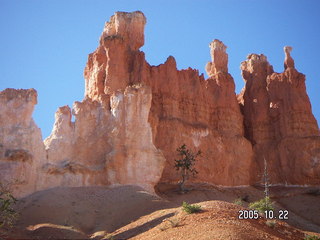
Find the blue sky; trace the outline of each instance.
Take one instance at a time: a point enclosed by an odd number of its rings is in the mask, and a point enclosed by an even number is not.
[[[313,107],[313,112],[319,123],[320,117],[320,62],[318,58],[320,54],[320,0],[270,0],[266,1],[250,0],[219,1],[199,0],[142,1],[128,0],[124,1],[90,0],[0,0],[0,27],[1,31],[0,44],[0,90],[7,88],[35,88],[38,92],[38,103],[33,115],[37,125],[42,129],[43,139],[50,134],[54,121],[54,113],[59,106],[67,105],[72,106],[73,102],[83,100],[84,84],[83,72],[88,54],[94,51],[105,23],[115,11],[129,11],[142,10],[147,18],[147,24],[145,30],[145,44],[142,48],[149,63],[155,65],[163,63],[169,55],[175,56],[179,70],[191,67],[203,72],[206,63],[210,61],[209,44],[215,38],[221,40],[228,46],[227,51],[229,55],[229,71],[235,79],[237,94],[244,85],[239,67],[249,53],[264,53],[276,72],[283,72],[283,46],[288,45],[293,47],[292,55],[298,70],[306,75],[307,90]]]

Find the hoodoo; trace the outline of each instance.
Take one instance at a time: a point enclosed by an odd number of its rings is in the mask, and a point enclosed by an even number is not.
[[[264,159],[266,159],[270,173],[272,184],[288,184],[301,185],[320,184],[320,137],[317,122],[312,113],[310,102],[306,92],[305,80],[305,76],[297,71],[294,67],[294,61],[290,55],[292,47],[284,47],[285,57],[284,65],[285,69],[283,73],[275,73],[272,67],[268,62],[265,56],[253,54],[249,55],[246,61],[241,64],[242,75],[245,81],[245,87],[239,97],[240,102],[243,110],[245,131],[245,136],[251,141],[254,152],[254,160],[258,168],[254,172],[261,172],[263,168]],[[257,175],[255,181],[259,181]]]
[[[272,184],[316,185],[320,183],[320,138],[318,125],[312,113],[309,99],[306,93],[305,76],[294,69],[294,62],[290,54],[292,47],[285,47],[285,72],[276,74],[264,55],[251,54],[241,65],[245,86],[241,93],[236,97],[234,80],[228,72],[228,59],[227,48],[220,40],[215,40],[210,43],[211,62],[206,65],[208,80],[195,69],[177,70],[175,59],[170,55],[166,62],[157,66],[148,65],[143,52],[138,49],[144,45],[144,27],[147,20],[141,11],[131,13],[118,12],[106,23],[97,49],[89,55],[87,64],[84,71],[85,83],[85,96],[83,101],[74,103],[72,109],[68,106],[59,107],[55,115],[55,123],[51,134],[43,143],[40,130],[31,119],[34,106],[37,102],[37,94],[35,90],[22,90],[6,89],[0,93],[0,181],[10,181],[15,183],[14,193],[18,196],[23,196],[36,191],[57,186],[79,186],[132,184],[141,186],[152,193],[157,184],[177,182],[180,178],[173,166],[177,148],[183,144],[193,149],[201,149],[202,155],[195,165],[199,173],[192,181],[227,186],[247,185],[260,183],[263,170],[263,161],[267,160]],[[76,120],[72,122],[72,114]]]

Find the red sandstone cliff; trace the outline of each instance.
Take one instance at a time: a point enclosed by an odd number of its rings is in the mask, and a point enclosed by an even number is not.
[[[285,71],[282,73],[275,73],[272,67],[268,62],[266,56],[253,54],[249,55],[246,61],[241,64],[242,74],[246,84],[242,92],[238,97],[242,106],[244,117],[245,135],[252,142],[254,153],[254,160],[258,165],[254,171],[262,173],[264,158],[266,159],[271,177],[271,183],[292,184],[320,184],[320,137],[318,125],[312,113],[309,99],[306,93],[305,80],[305,76],[297,71],[294,67],[294,61],[290,55],[291,47],[285,47]],[[258,181],[258,175],[255,180]]]
[[[151,66],[146,62],[144,53],[139,50],[143,43],[143,27],[146,21],[142,13],[138,12],[130,14],[116,13],[106,25],[100,40],[100,45],[94,53],[89,55],[89,59],[85,70],[86,84],[86,97],[93,99],[102,99],[117,91],[124,91],[127,85],[141,85],[151,87],[152,101],[148,121],[152,129],[152,136],[153,144],[163,153],[166,161],[160,182],[178,181],[179,175],[174,169],[173,164],[177,148],[184,143],[193,148],[201,149],[204,154],[197,164],[200,173],[195,180],[224,185],[234,185],[249,184],[250,176],[247,171],[252,163],[252,152],[251,145],[243,136],[243,119],[236,99],[234,82],[227,70],[228,57],[226,53],[226,46],[217,39],[210,44],[212,60],[206,67],[210,78],[206,80],[196,70],[190,69],[178,71],[174,57],[169,57],[165,63],[158,66]],[[141,141],[138,134],[136,140]],[[122,22],[126,25],[121,27]]]
[[[158,66],[151,66],[146,62],[144,54],[139,49],[144,43],[144,27],[147,20],[141,12],[126,13],[118,12],[105,24],[98,48],[89,57],[84,73],[86,83],[85,90],[85,99],[81,102],[75,102],[72,110],[68,106],[60,107],[56,113],[54,127],[50,136],[42,143],[39,130],[33,123],[31,116],[36,99],[36,92],[32,90],[6,90],[0,93],[1,106],[0,131],[0,180],[18,178],[23,173],[27,173],[23,179],[24,185],[18,184],[17,193],[23,195],[38,190],[56,186],[75,186],[129,184],[137,184],[151,191],[158,182],[178,182],[179,176],[173,166],[174,160],[177,156],[176,149],[184,143],[193,149],[200,149],[203,153],[196,166],[199,173],[193,181],[229,186],[255,184],[261,181],[263,157],[267,160],[272,183],[293,184],[320,184],[320,150],[319,129],[311,111],[311,107],[305,88],[305,76],[294,69],[294,62],[290,55],[291,48],[286,46],[285,73],[275,73],[264,55],[251,54],[241,67],[246,86],[238,97],[240,108],[236,97],[233,78],[228,72],[228,57],[225,44],[216,39],[209,45],[212,59],[205,68],[210,78],[206,79],[195,69],[177,70],[175,59],[170,56],[165,63]],[[26,156],[26,160],[12,160],[12,154]],[[71,115],[75,115],[75,122],[71,121]]]

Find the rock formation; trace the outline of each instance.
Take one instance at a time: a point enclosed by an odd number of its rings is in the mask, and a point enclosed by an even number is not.
[[[37,127],[32,118],[32,114],[34,106],[37,102],[37,92],[33,89],[26,90],[6,89],[0,93],[0,182],[13,184],[14,191],[19,193],[19,195],[24,195],[35,191],[38,180],[38,176],[37,173],[42,162],[45,162],[46,156],[45,147],[42,141],[41,130]]]
[[[118,13],[107,23],[100,39],[100,45],[94,53],[90,54],[85,72],[86,84],[86,97],[92,99],[103,99],[117,91],[124,91],[127,86],[141,85],[150,87],[152,96],[151,108],[147,120],[152,129],[152,141],[156,148],[162,152],[166,160],[160,182],[179,181],[179,175],[172,166],[177,155],[176,149],[184,143],[193,148],[202,149],[204,153],[197,166],[199,173],[197,181],[204,181],[224,185],[247,184],[250,180],[247,170],[251,164],[252,149],[250,144],[243,136],[242,118],[236,98],[234,82],[227,69],[228,58],[226,52],[226,47],[220,40],[215,40],[210,44],[212,60],[207,66],[210,78],[206,80],[196,70],[190,69],[178,71],[176,65],[175,59],[170,56],[165,63],[158,66],[151,66],[146,62],[144,54],[138,49],[143,43],[143,28],[146,21],[141,11],[127,14]],[[127,21],[124,27],[114,30],[116,26]],[[113,57],[110,53],[114,53],[117,57]],[[132,29],[128,31],[128,25]],[[124,138],[119,142],[125,142]],[[240,144],[241,148],[237,148]]]
[[[228,56],[226,52],[226,48],[227,48],[222,42],[216,39],[212,42],[211,42],[209,46],[211,50],[210,52],[212,60],[212,62],[209,62],[206,67],[206,71],[208,75],[210,77],[220,71],[226,73],[228,73],[228,65],[227,67],[228,61]]]
[[[52,183],[44,183],[47,185],[71,185],[75,186],[94,185],[131,184],[136,184],[142,186],[151,191],[153,187],[159,180],[165,159],[160,151],[156,149],[152,142],[152,137],[151,128],[147,121],[150,109],[151,101],[151,92],[149,87],[144,86],[127,86],[123,92],[119,91],[115,92],[108,98],[101,101],[96,101],[88,98],[81,102],[75,102],[73,109],[73,114],[75,117],[75,122],[71,123],[71,111],[69,107],[63,107],[58,109],[52,134],[45,141],[46,147],[48,154],[48,162],[45,168],[46,172],[50,175],[55,175],[51,178],[46,178]]]
[[[294,61],[290,54],[292,50],[292,47],[288,46],[285,46],[284,49],[285,54],[284,69],[286,70],[288,68],[294,68]]]
[[[124,89],[131,84],[130,77],[134,63],[134,58],[140,47],[144,46],[144,27],[146,23],[146,19],[142,12],[137,11],[132,13],[116,12],[105,25],[103,32],[100,38],[100,44],[94,53],[90,54],[88,60],[84,73],[85,79],[86,79],[85,96],[94,99],[101,97],[104,94],[110,94],[119,89]]]
[[[228,72],[228,57],[225,44],[216,39],[209,45],[212,61],[205,66],[209,77],[207,80],[195,69],[177,70],[175,59],[170,56],[165,63],[158,66],[151,66],[146,62],[144,53],[138,49],[144,44],[144,27],[147,20],[141,12],[126,13],[118,11],[105,25],[98,48],[90,54],[84,73],[86,83],[84,101],[75,102],[71,110],[68,106],[61,107],[56,111],[53,130],[50,136],[42,143],[40,131],[33,122],[31,116],[36,99],[36,90],[18,90],[8,89],[0,93],[1,106],[0,131],[0,180],[17,178],[24,181],[24,185],[18,184],[16,193],[20,196],[42,189],[58,186],[75,186],[133,184],[139,185],[152,192],[158,183],[175,182],[179,181],[179,175],[173,167],[177,154],[176,149],[183,144],[194,150],[200,149],[203,153],[197,162],[196,167],[199,173],[192,181],[228,186],[233,185],[246,185],[259,183],[262,170],[263,157],[267,159],[273,183],[304,184],[319,184],[320,160],[319,129],[311,111],[311,107],[305,89],[305,76],[294,69],[294,62],[290,55],[291,47],[286,47],[285,73],[275,73],[264,55],[251,54],[241,66],[246,85],[237,100],[233,78]],[[71,121],[73,114],[76,121]]]
[[[285,47],[285,71],[282,73],[275,73],[272,67],[268,62],[266,57],[262,55],[251,54],[241,65],[242,74],[246,83],[245,87],[239,97],[243,109],[245,130],[245,136],[252,142],[254,153],[254,159],[257,164],[257,169],[252,170],[259,173],[263,172],[263,167],[264,158],[266,159],[270,173],[272,183],[277,184],[320,184],[320,137],[318,125],[312,113],[309,99],[306,93],[305,80],[305,76],[297,71],[294,67],[294,62],[290,54],[292,47]],[[255,181],[258,181],[258,174]]]
[[[198,75],[198,71],[192,69],[177,71],[174,59],[170,57],[165,64],[158,67],[151,67],[151,76],[145,78],[149,80],[153,90],[153,105],[151,109],[150,121],[153,128],[155,145],[163,152],[166,158],[166,164],[161,180],[162,182],[173,181],[177,181],[179,176],[173,167],[174,160],[177,156],[176,148],[180,146],[184,143],[193,149],[200,149],[203,153],[196,166],[199,171],[196,181],[203,181],[223,185],[242,185],[250,183],[250,177],[247,173],[247,169],[252,165],[251,159],[252,151],[251,146],[247,140],[243,137],[242,117],[236,99],[234,82],[230,74],[219,69],[226,70],[227,66],[219,66],[220,62],[214,62],[210,65],[215,66],[210,78],[206,80],[201,76]]]

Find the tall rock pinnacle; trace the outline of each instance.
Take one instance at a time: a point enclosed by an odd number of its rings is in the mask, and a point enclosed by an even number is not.
[[[242,76],[245,82],[246,82],[243,97],[244,102],[243,111],[245,117],[244,121],[246,137],[250,140],[254,142],[264,141],[263,140],[269,137],[270,130],[268,124],[264,124],[268,121],[268,109],[269,107],[268,96],[266,79],[268,75],[273,73],[273,67],[269,63],[266,56],[262,54],[251,54],[247,56],[247,60],[241,63]],[[261,130],[258,134],[255,130],[256,126]]]
[[[227,46],[223,44],[223,42],[219,40],[216,39],[209,44],[212,62],[208,62],[206,66],[206,71],[209,77],[221,71],[220,72],[228,73],[228,55],[226,51]]]
[[[105,25],[103,32],[100,38],[100,44],[97,49],[93,53],[89,55],[87,64],[84,73],[86,81],[85,92],[85,96],[94,99],[101,97],[104,94],[109,94],[118,89],[124,89],[129,84],[131,71],[135,56],[139,52],[139,48],[144,45],[144,27],[146,23],[146,19],[143,13],[139,11],[130,13],[124,12],[116,12]]]
[[[117,12],[110,18],[109,22],[106,22],[103,32],[100,38],[100,44],[107,47],[113,40],[118,39],[126,44],[132,51],[136,51],[144,45],[144,27],[146,23],[146,19],[143,13],[139,11],[130,13],[124,12]]]
[[[284,69],[290,68],[294,68],[294,61],[290,54],[292,50],[292,47],[288,46],[285,46],[284,49],[285,54]]]

